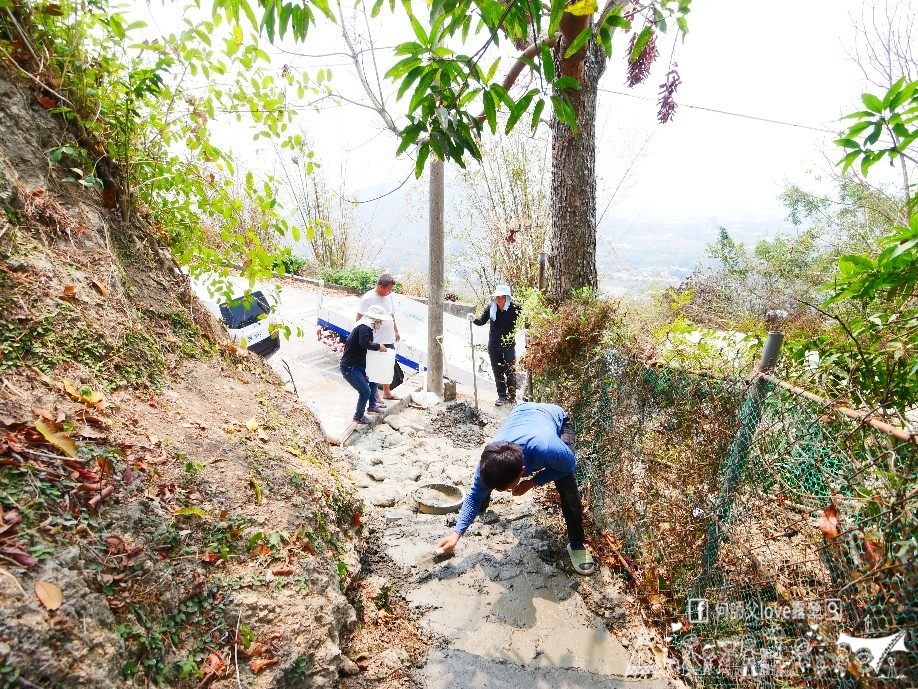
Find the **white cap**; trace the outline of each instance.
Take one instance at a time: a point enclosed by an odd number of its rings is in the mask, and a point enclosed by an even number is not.
[[[504,296],[511,297],[511,288],[507,285],[500,284],[496,286],[494,294],[492,294],[492,297]]]

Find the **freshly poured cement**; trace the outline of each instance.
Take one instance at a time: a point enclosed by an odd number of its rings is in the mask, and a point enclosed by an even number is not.
[[[450,532],[455,515],[430,515],[416,512],[412,493],[423,484],[453,482],[467,489],[481,449],[462,449],[446,438],[425,435],[425,413],[412,408],[363,433],[347,451],[362,500],[385,510],[386,528],[382,540],[392,561],[401,569],[400,587],[425,627],[444,638],[444,650],[430,654],[426,664],[414,671],[419,684],[430,689],[527,689],[531,687],[590,688],[630,687],[644,689],[676,686],[662,670],[653,674],[661,679],[641,679],[629,672],[631,655],[607,630],[602,619],[590,612],[577,592],[580,577],[571,571],[562,541],[532,522],[532,493],[514,499],[504,493],[493,493],[489,510],[474,523],[460,541],[453,556],[434,556],[435,541]],[[493,433],[498,423],[494,422],[486,430]]]

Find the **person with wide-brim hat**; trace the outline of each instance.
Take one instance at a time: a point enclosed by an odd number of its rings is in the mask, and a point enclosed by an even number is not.
[[[498,284],[492,296],[492,301],[484,310],[479,318],[475,319],[471,313],[468,317],[476,325],[480,326],[490,324],[488,351],[498,395],[495,405],[516,404],[515,331],[518,312],[512,297],[510,285]]]
[[[360,425],[372,423],[365,413],[379,413],[376,403],[376,394],[377,384],[369,381],[366,374],[366,354],[368,350],[387,352],[385,344],[374,343],[374,332],[378,331],[384,321],[391,320],[391,316],[385,312],[378,304],[369,307],[356,324],[347,338],[339,366],[342,376],[358,393],[358,400],[353,420]]]

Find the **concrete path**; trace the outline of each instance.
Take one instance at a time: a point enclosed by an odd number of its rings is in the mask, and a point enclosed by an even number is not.
[[[443,640],[443,648],[430,656],[425,667],[417,671],[419,682],[428,689],[524,687],[624,687],[659,688],[673,686],[662,672],[635,671],[634,656],[608,632],[603,620],[589,611],[577,591],[582,579],[571,571],[561,539],[539,524],[549,518],[538,508],[531,493],[519,498],[495,492],[488,510],[468,530],[451,558],[433,557],[434,543],[455,524],[455,514],[441,516],[418,513],[412,493],[424,483],[452,482],[467,491],[480,449],[509,411],[488,403],[484,427],[462,418],[451,418],[444,404],[428,411],[411,408],[387,417],[386,422],[351,436],[352,444],[340,452],[353,466],[352,477],[364,502],[383,511],[386,524],[383,540],[387,554],[401,571],[402,590],[424,626]]]

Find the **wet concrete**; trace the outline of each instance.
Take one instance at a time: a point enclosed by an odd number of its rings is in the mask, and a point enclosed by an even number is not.
[[[571,570],[562,538],[543,526],[548,518],[534,500],[535,491],[518,499],[502,493],[494,493],[489,508],[469,529],[450,558],[434,556],[434,544],[455,524],[455,515],[419,514],[410,495],[422,484],[452,482],[467,491],[481,447],[460,436],[464,429],[490,437],[510,409],[489,404],[484,416],[486,427],[471,423],[460,412],[452,429],[441,413],[410,408],[389,417],[384,424],[361,432],[351,447],[341,451],[354,469],[352,477],[364,502],[381,510],[386,525],[383,540],[387,554],[401,573],[400,588],[424,627],[442,639],[442,646],[417,672],[419,684],[430,689],[458,687],[674,687],[663,671],[632,673],[633,655],[607,629],[603,619],[591,613],[577,591],[583,580]]]

